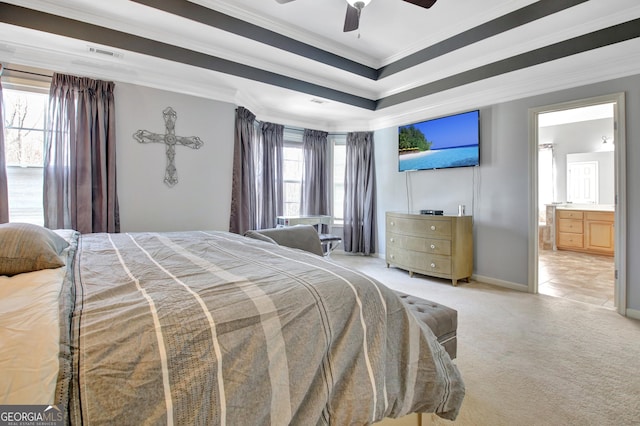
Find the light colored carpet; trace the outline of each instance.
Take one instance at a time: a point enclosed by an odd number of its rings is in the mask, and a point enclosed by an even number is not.
[[[466,394],[460,414],[454,423],[434,416],[423,416],[423,424],[444,425],[512,426],[523,425],[640,425],[640,321],[624,318],[612,310],[544,295],[533,295],[474,282],[452,286],[449,281],[430,278],[419,275],[410,278],[407,272],[392,267],[388,269],[383,259],[333,253],[332,257],[335,262],[351,266],[379,280],[389,287],[449,306],[458,311],[458,354],[456,363],[466,384]]]

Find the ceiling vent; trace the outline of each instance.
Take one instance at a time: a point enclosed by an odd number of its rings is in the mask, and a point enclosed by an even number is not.
[[[88,52],[109,57],[119,59],[123,57],[123,55],[124,54],[113,51],[101,48],[94,47],[90,46],[88,46]]]

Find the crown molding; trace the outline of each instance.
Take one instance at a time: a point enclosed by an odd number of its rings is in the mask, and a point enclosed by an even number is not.
[[[531,97],[604,82],[640,74],[640,39],[633,39],[613,45],[548,62],[471,83],[410,101],[391,108],[370,121],[371,129],[381,129],[406,124],[411,122],[484,107]],[[600,67],[592,65],[601,62],[607,65]]]

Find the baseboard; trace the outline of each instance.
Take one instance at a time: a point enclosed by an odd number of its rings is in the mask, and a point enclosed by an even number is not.
[[[524,292],[528,292],[528,286],[526,285],[511,282],[489,277],[474,274],[471,276],[472,280],[484,283],[501,287]]]
[[[515,283],[484,276],[473,274],[471,279],[475,281],[497,286],[523,292],[528,292],[528,286],[526,285]],[[380,258],[385,259],[385,253],[378,253],[374,255]]]
[[[473,274],[471,278],[476,281],[483,283],[497,286],[514,290],[524,292],[528,292],[528,285],[520,284],[489,277]],[[634,319],[640,320],[640,310],[633,309],[627,308],[625,312],[626,317]],[[385,253],[376,253],[372,255],[384,259],[385,257]]]
[[[633,309],[629,308],[627,308],[626,311],[626,316],[630,318],[640,320],[640,310]]]

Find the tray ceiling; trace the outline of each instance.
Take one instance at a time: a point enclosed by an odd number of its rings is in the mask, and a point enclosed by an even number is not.
[[[376,129],[561,89],[640,73],[640,4],[635,0],[454,0],[438,0],[432,8],[426,10],[400,0],[373,0],[362,11],[359,31],[344,33],[342,29],[347,5],[345,0],[298,0],[281,5],[274,0],[167,0],[55,1],[35,0],[0,2],[0,60],[5,66],[24,65],[142,85],[231,102],[249,108],[262,120],[327,130]]]

